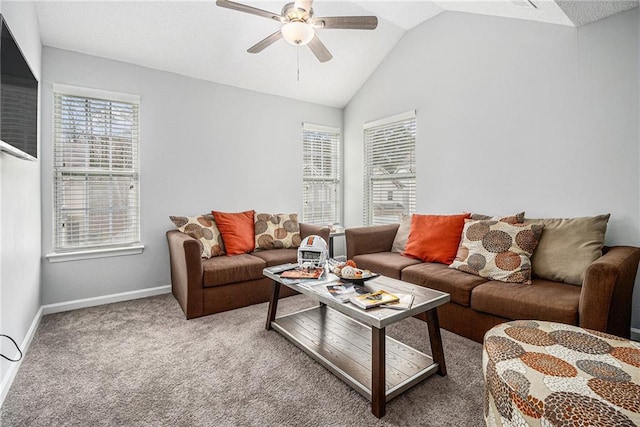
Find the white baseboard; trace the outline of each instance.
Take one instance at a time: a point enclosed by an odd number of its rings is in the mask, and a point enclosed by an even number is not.
[[[37,329],[43,315],[50,314],[95,306],[165,294],[171,292],[171,285],[140,290],[121,293],[60,303],[44,305],[39,308],[25,337],[20,346],[23,354],[23,359],[19,362],[12,364],[9,370],[0,383],[0,408],[2,406],[14,379],[19,369]]]
[[[20,346],[22,351],[23,357],[19,362],[12,363],[8,371],[0,384],[0,408],[2,406],[12,383],[19,369],[37,329],[43,314],[43,309],[40,307],[34,318],[28,331]]]
[[[131,300],[164,294],[171,292],[171,285],[157,287],[120,293],[97,297],[76,300],[60,303],[50,304],[42,306],[42,314],[44,315],[90,307],[118,302]]]
[[[640,329],[638,328],[631,328],[631,338],[632,340],[640,342]]]

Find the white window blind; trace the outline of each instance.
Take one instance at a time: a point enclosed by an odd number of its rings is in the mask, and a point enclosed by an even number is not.
[[[341,222],[341,192],[340,178],[341,174],[340,147],[340,129],[310,124],[304,123],[303,128],[303,207],[302,222],[318,225],[337,224]]]
[[[139,208],[139,99],[134,96],[99,92],[101,97],[82,96],[83,90],[79,88],[54,87],[54,251],[59,252],[125,246],[140,243]]]
[[[416,122],[415,111],[364,124],[364,151],[365,162],[364,173],[364,225],[371,225],[387,224],[400,222],[403,214],[411,214],[415,212],[416,198],[415,150]]]

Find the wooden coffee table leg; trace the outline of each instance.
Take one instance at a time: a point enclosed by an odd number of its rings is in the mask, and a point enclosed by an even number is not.
[[[379,329],[372,327],[372,368],[371,391],[371,403],[372,413],[378,418],[384,417],[386,410],[386,389],[385,384],[386,364],[385,360],[386,352],[385,343],[386,345],[385,328]]]
[[[436,307],[425,313],[427,322],[432,354],[434,362],[438,364],[438,374],[445,377],[447,374],[441,335]]]
[[[268,312],[268,317],[266,323],[266,329],[271,331],[271,322],[275,320],[278,302],[279,297],[280,283],[275,281],[273,283],[273,289],[269,305]]]

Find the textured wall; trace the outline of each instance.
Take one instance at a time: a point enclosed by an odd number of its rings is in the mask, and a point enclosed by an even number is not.
[[[366,122],[413,109],[417,109],[417,210],[421,213],[449,213],[471,211],[508,215],[525,209],[527,216],[568,217],[612,213],[606,243],[640,245],[640,207],[638,109],[638,8],[577,28],[459,13],[444,13],[409,31],[345,109],[345,188],[348,195],[345,217],[348,227],[362,223],[362,197],[353,197],[362,193],[362,124]],[[636,285],[633,325],[640,328],[640,287]]]
[[[43,164],[43,255],[52,251],[52,160],[52,83],[72,85],[141,95],[141,222],[144,253],[136,255],[57,263],[43,262],[43,305],[171,284],[165,231],[174,227],[167,216],[205,213],[212,210],[233,211],[253,209],[271,212],[301,212],[302,176],[302,121],[342,127],[342,114],[341,110],[248,91],[123,63],[46,47],[43,52],[42,160]]]

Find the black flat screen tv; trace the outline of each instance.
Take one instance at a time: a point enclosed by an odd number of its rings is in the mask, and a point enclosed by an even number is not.
[[[0,47],[0,150],[20,158],[36,161],[37,157],[37,125],[38,103],[38,83],[6,23],[4,18],[0,13],[0,30],[1,34]]]

